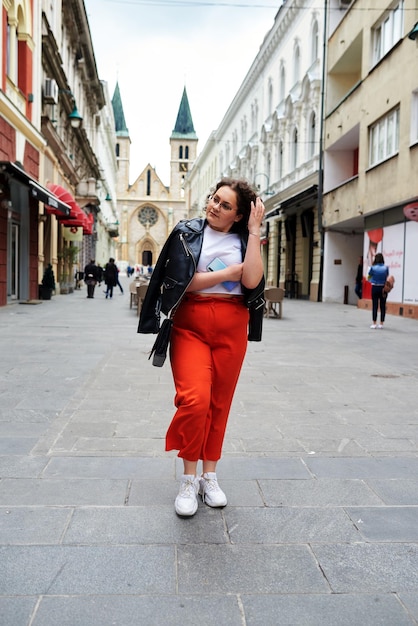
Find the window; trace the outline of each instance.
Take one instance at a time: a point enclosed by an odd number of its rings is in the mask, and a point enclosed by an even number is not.
[[[315,155],[315,146],[316,124],[316,119],[315,112],[312,112],[310,119],[309,130],[309,140],[308,149],[308,157],[311,158]]]
[[[188,159],[189,159],[189,148],[187,145],[185,148],[185,158]]]
[[[296,169],[298,162],[298,132],[297,128],[294,128],[292,136],[291,157],[291,169]]]
[[[284,65],[282,65],[280,73],[280,101],[283,101],[285,97],[286,81],[285,70]]]
[[[280,180],[283,176],[283,145],[282,141],[279,141],[279,142],[276,149],[277,149],[276,159],[277,169],[277,179]]]
[[[299,46],[300,45],[296,44],[294,49],[293,64],[293,72],[294,84],[295,84],[299,81],[300,77],[300,51]]]
[[[373,63],[375,64],[386,55],[389,50],[402,38],[403,28],[403,0],[402,0],[389,11],[373,30]]]
[[[313,23],[312,27],[311,36],[311,62],[313,63],[318,59],[319,53],[319,34],[318,23],[316,19]]]
[[[370,146],[369,165],[373,166],[398,153],[399,141],[399,107],[381,119],[370,128],[369,137]]]
[[[183,146],[180,146],[179,149],[179,158],[182,159],[183,157]]]
[[[148,168],[146,176],[146,194],[147,196],[151,195],[151,172]]]
[[[273,111],[273,86],[272,81],[273,80],[269,79],[268,88],[268,114],[271,115]]]
[[[144,206],[138,214],[138,219],[141,224],[146,228],[154,225],[158,220],[158,213],[154,208],[149,206]]]

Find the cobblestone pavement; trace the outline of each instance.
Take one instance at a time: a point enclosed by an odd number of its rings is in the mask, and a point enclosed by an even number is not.
[[[136,334],[137,313],[129,307],[128,279],[124,279],[125,293],[106,300],[101,287],[91,301],[83,290],[37,304],[15,304],[0,309],[0,620],[1,626],[181,626],[353,626],[400,626],[418,624],[418,322],[389,315],[385,330],[370,330],[370,312],[349,306],[284,300],[283,319],[265,319],[263,342],[250,344],[233,405],[218,476],[230,502],[224,510],[211,509],[200,502],[195,518],[179,519],[172,508],[182,469],[175,453],[164,453],[164,433],[173,413],[173,386],[168,362],[161,370],[146,359],[154,337]]]

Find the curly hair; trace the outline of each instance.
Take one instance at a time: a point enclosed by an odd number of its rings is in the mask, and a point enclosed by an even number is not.
[[[213,194],[217,192],[222,187],[226,186],[231,188],[236,193],[237,201],[237,215],[241,215],[244,217],[239,221],[234,223],[229,232],[246,232],[248,229],[248,222],[251,210],[251,202],[255,203],[257,195],[253,189],[246,180],[229,178],[224,177],[216,185]],[[208,198],[209,201],[212,194]]]

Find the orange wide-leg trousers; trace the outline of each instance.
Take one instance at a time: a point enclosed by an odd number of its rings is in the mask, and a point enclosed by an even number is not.
[[[223,442],[230,408],[246,351],[249,314],[241,298],[232,297],[220,298],[187,294],[175,314],[171,338],[170,353],[171,364],[176,391],[175,400],[176,412],[166,434],[166,450],[179,450],[178,456],[190,461],[207,460],[217,461],[221,456]]]

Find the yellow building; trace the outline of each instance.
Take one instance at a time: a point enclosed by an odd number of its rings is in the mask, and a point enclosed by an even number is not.
[[[357,303],[354,293],[354,281],[359,257],[363,255],[363,297],[359,306],[370,308],[370,286],[366,280],[367,270],[377,252],[382,252],[391,274],[395,277],[395,286],[388,301],[388,312],[418,318],[418,283],[416,269],[418,265],[418,49],[412,30],[418,18],[417,4],[412,0],[403,0],[387,5],[375,0],[355,0],[328,39],[327,79],[324,136],[324,189],[322,221],[324,229],[324,269],[323,300],[328,301]]]

